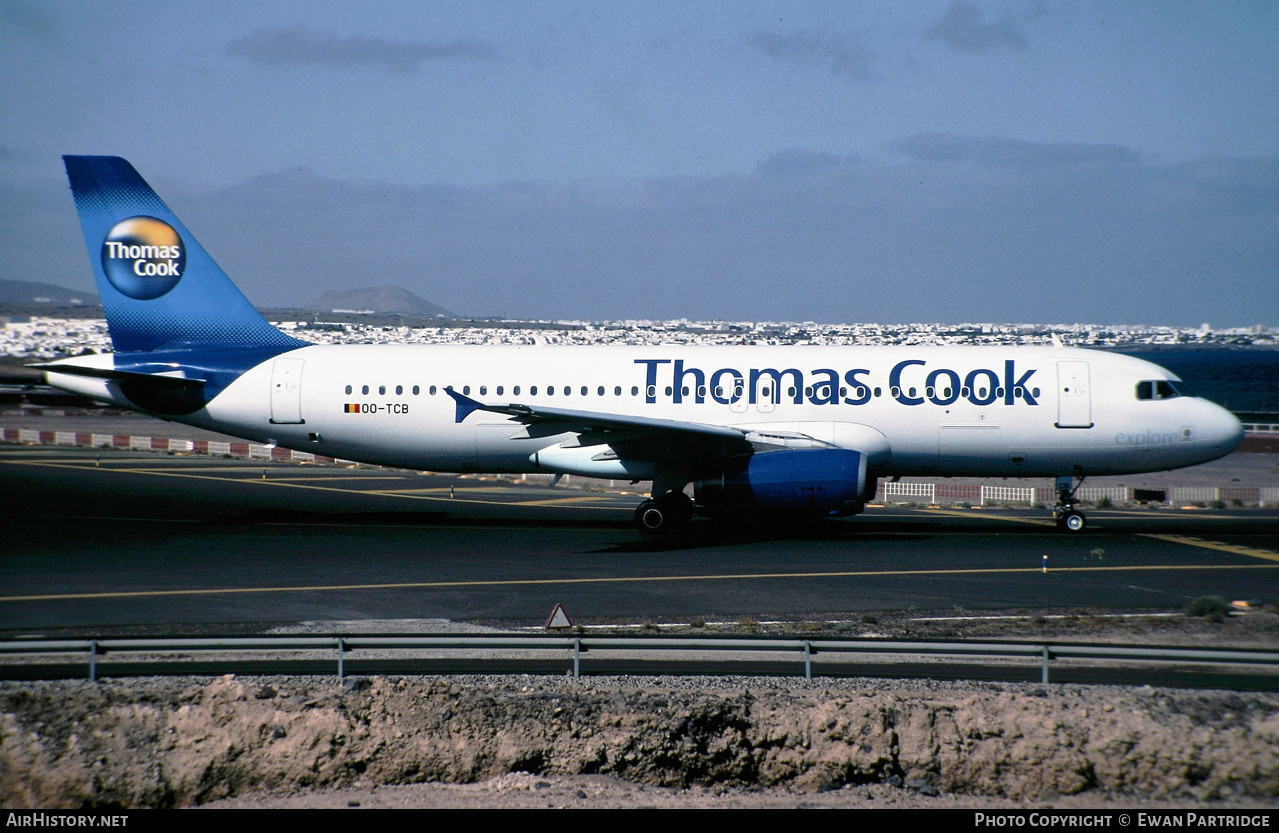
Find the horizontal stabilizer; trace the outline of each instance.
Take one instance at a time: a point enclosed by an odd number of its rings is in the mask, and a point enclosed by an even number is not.
[[[28,365],[28,367],[44,370],[48,373],[56,373],[114,380],[124,382],[140,382],[160,387],[191,389],[203,387],[208,380],[166,375],[134,372],[105,368],[99,368],[53,363]]]

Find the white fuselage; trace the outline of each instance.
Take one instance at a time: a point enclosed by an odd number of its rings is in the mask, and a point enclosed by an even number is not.
[[[1063,347],[573,346],[321,346],[289,351],[244,373],[199,412],[179,420],[234,435],[346,459],[419,469],[492,472],[581,471],[571,463],[549,465],[535,454],[574,440],[574,434],[531,431],[508,416],[478,410],[459,422],[446,386],[488,405],[510,403],[806,435],[828,444],[867,452],[878,475],[1060,476],[1114,474],[1169,469],[1203,462],[1230,453],[1243,436],[1239,422],[1226,410],[1196,397],[1138,398],[1138,383],[1177,378],[1154,364],[1121,355]],[[109,382],[50,373],[51,384],[118,402]]]

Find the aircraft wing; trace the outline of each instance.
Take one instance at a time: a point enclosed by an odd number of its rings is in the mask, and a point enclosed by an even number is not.
[[[754,432],[727,426],[520,404],[485,404],[450,389],[445,390],[456,402],[456,422],[461,422],[476,410],[509,416],[526,427],[515,438],[556,435],[569,432],[579,434],[576,445],[585,446],[608,444],[621,451],[625,449],[627,456],[650,457],[680,449],[683,453],[700,452],[709,456],[725,456],[752,451],[756,445]]]

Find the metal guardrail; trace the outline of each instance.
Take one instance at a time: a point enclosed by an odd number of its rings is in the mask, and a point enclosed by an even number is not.
[[[1279,651],[1161,647],[1132,647],[1034,642],[901,641],[874,639],[808,639],[757,637],[700,638],[605,636],[481,636],[441,635],[405,636],[327,635],[141,639],[31,640],[0,641],[0,657],[26,657],[79,655],[85,658],[88,680],[97,681],[99,659],[108,654],[156,654],[177,652],[333,652],[338,678],[345,678],[347,655],[354,651],[430,650],[461,653],[480,650],[516,653],[535,651],[565,652],[571,655],[573,677],[581,677],[581,654],[588,650],[633,651],[669,655],[678,652],[710,651],[731,654],[781,653],[802,660],[804,679],[813,679],[813,657],[820,653],[869,654],[902,658],[937,657],[1037,658],[1040,662],[1042,683],[1048,684],[1051,659],[1265,666],[1279,675]]]

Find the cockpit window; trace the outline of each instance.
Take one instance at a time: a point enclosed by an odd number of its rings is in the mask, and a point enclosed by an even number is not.
[[[1141,400],[1161,400],[1175,398],[1189,395],[1182,383],[1165,380],[1153,380],[1136,383],[1136,399]]]

